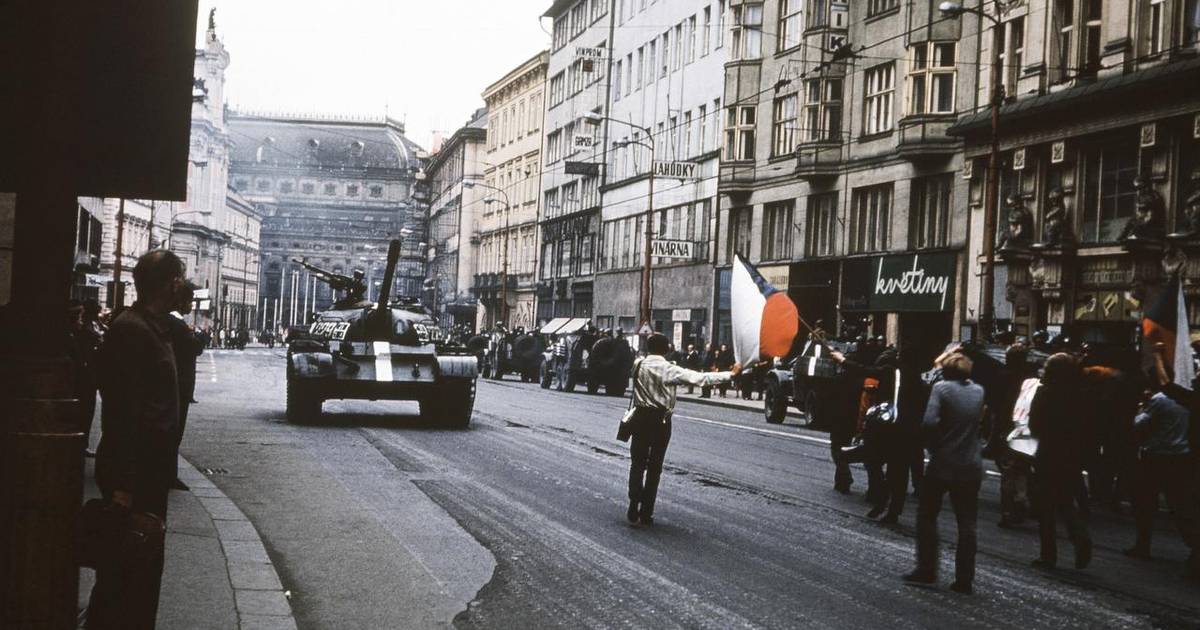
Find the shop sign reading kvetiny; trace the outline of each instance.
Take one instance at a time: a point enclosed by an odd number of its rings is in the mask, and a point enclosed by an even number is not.
[[[914,254],[908,255],[882,257],[874,261],[873,288],[870,300],[870,310],[889,312],[944,311],[951,309],[955,275],[955,254]]]

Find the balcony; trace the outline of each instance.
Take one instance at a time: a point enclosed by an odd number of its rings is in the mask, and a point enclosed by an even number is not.
[[[909,160],[936,157],[946,157],[962,149],[961,139],[948,135],[948,130],[955,122],[954,114],[923,114],[921,115],[911,115],[901,119],[898,124],[899,138],[896,151],[900,157]]]
[[[826,140],[802,143],[795,149],[796,161],[795,174],[798,178],[811,181],[836,176],[839,171],[843,161],[842,154],[842,145],[839,139]]]

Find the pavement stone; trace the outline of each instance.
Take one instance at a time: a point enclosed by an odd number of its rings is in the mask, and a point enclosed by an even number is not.
[[[231,542],[261,542],[259,535],[253,524],[248,521],[230,520],[216,520],[214,523],[221,540]]]
[[[257,540],[251,541],[226,540],[222,538],[222,545],[225,551],[226,556],[231,563],[243,563],[247,562],[270,563],[270,560],[261,542]]]
[[[235,591],[235,596],[239,613],[243,615],[270,616],[277,616],[286,617],[291,615],[290,606],[282,591],[276,590],[258,590],[240,589]]]
[[[204,506],[214,520],[247,520],[244,515],[231,500],[223,496],[219,497],[200,497],[200,501]]]
[[[272,564],[253,562],[229,562],[228,567],[230,581],[235,589],[264,590],[283,590],[279,579]]]
[[[295,630],[296,624],[292,616],[257,615],[251,614],[243,614],[240,619],[240,630]]]

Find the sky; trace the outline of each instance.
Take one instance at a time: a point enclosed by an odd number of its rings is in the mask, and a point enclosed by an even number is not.
[[[435,130],[448,135],[463,125],[476,108],[483,106],[482,91],[513,68],[549,46],[549,20],[543,24],[539,17],[551,4],[551,0],[283,0],[200,0],[197,45],[202,46],[209,10],[215,6],[217,32],[231,57],[226,77],[227,103],[241,110],[382,116],[386,114],[406,123],[407,137],[428,149]]]

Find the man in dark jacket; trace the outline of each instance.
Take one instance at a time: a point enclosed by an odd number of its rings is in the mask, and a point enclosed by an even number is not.
[[[165,250],[154,250],[141,256],[132,273],[139,300],[114,318],[101,350],[102,434],[96,457],[96,480],[105,498],[117,508],[166,518],[168,489],[176,474],[175,447],[179,426],[179,392],[174,351],[171,341],[169,312],[177,307],[184,280],[184,263],[174,254]],[[163,549],[159,547],[145,550],[148,557],[122,557],[99,568],[87,611],[87,628],[154,628],[163,564]]]
[[[170,316],[172,346],[174,351],[179,384],[179,431],[174,445],[177,455],[185,431],[189,408],[194,399],[197,357],[203,352],[204,342],[202,337],[182,318],[192,312],[194,290],[199,287],[188,281],[183,288],[177,310],[179,317]],[[186,491],[190,489],[177,475],[171,489]]]

